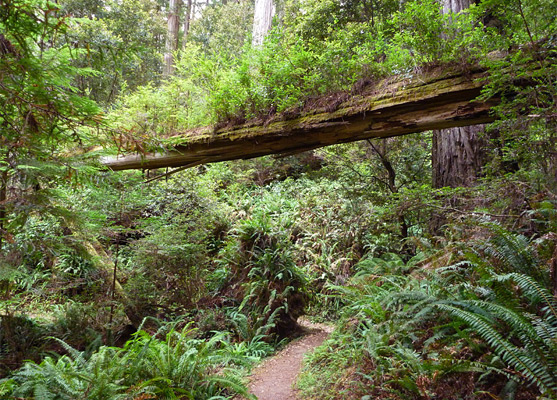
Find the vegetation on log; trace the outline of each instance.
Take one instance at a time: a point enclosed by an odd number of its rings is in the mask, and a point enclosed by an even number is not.
[[[321,107],[289,119],[284,117],[261,124],[254,122],[241,125],[216,129],[209,127],[194,130],[169,138],[173,148],[163,154],[141,154],[102,158],[102,163],[113,170],[142,169],[189,166],[235,159],[246,159],[271,154],[294,153],[335,144],[380,137],[389,137],[436,129],[491,122],[493,118],[489,113],[490,108],[497,103],[497,98],[486,101],[475,101],[482,89],[485,76],[484,72],[443,74],[437,71],[408,79],[387,79],[366,88],[362,94],[354,95],[331,111]]]

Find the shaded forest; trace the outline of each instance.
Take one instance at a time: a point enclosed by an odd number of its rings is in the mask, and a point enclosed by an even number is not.
[[[0,399],[256,399],[248,393],[247,378],[254,367],[303,334],[301,317],[332,326],[333,333],[306,360],[296,385],[300,399],[497,399],[502,400],[557,399],[557,3],[547,0],[0,0]],[[148,165],[140,160],[184,150],[201,140],[208,145],[244,127],[272,132],[284,145],[236,145],[234,157],[204,158],[172,165]],[[448,97],[432,99],[439,119],[461,122],[441,125],[430,109],[414,107],[419,89],[427,76],[458,77],[465,87],[452,101],[459,106],[445,109]],[[355,142],[347,126],[365,120],[369,130],[394,123],[399,111],[367,111],[398,96],[407,100],[405,126]],[[331,114],[333,118],[315,121],[310,128],[334,138],[317,144],[307,140],[309,124],[287,134],[280,123]],[[481,110],[480,125],[465,126],[471,99]],[[135,156],[140,164],[123,171],[106,161]],[[344,117],[347,104],[361,106],[356,117]],[[293,151],[292,143],[311,143]]]

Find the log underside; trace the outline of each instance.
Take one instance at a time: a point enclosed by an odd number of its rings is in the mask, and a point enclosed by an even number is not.
[[[291,119],[278,120],[260,125],[250,124],[225,128],[215,131],[210,128],[197,129],[171,138],[173,149],[165,153],[141,155],[137,154],[104,158],[100,161],[112,170],[145,169],[191,166],[228,160],[252,158],[272,154],[292,154],[325,146],[373,138],[383,138],[431,130],[493,122],[494,118],[489,113],[490,108],[498,102],[495,98],[486,102],[476,101],[484,84],[484,73],[478,73],[456,74],[441,76],[432,73],[411,79],[386,80],[340,104],[335,111],[319,110],[304,113]]]

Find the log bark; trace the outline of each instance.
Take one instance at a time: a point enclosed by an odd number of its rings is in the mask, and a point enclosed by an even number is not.
[[[486,102],[473,101],[479,95],[483,84],[484,72],[476,72],[464,76],[458,73],[441,75],[438,71],[411,79],[387,79],[365,90],[363,94],[351,96],[333,111],[329,111],[326,107],[301,114],[290,119],[279,119],[262,124],[255,122],[216,130],[210,127],[192,130],[168,139],[174,146],[165,153],[153,154],[138,154],[114,157],[105,157],[100,162],[113,170],[177,167],[238,159],[244,159],[273,154],[295,153],[335,144],[356,141],[370,138],[395,136],[435,129],[491,122],[493,118],[488,111],[497,102],[496,98]]]

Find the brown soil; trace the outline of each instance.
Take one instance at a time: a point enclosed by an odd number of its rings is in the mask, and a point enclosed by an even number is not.
[[[250,379],[249,391],[256,396],[260,400],[297,400],[296,390],[293,388],[301,368],[304,355],[318,346],[322,344],[332,330],[330,326],[319,324],[314,324],[305,320],[300,322],[305,333],[302,337],[292,342],[275,356],[265,361],[255,370]]]

